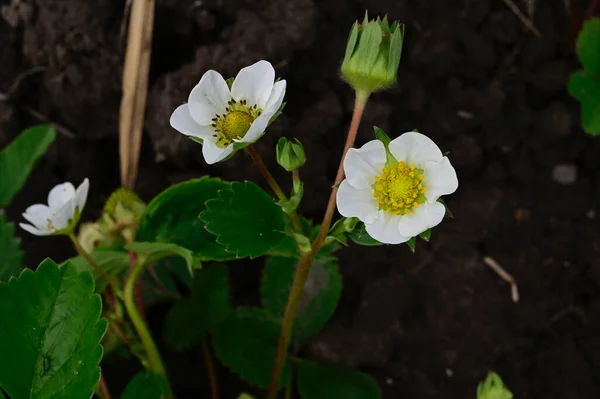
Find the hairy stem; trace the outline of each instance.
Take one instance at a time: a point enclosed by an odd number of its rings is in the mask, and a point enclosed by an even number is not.
[[[255,149],[254,145],[251,145],[245,148],[257,167],[280,201],[288,201],[288,198],[283,191],[268,169],[266,165],[263,161],[259,153]],[[290,213],[290,219],[292,223],[294,229],[296,233],[301,234],[301,226],[299,218],[295,211]]]
[[[124,299],[125,307],[132,322],[137,332],[141,342],[145,350],[149,366],[151,372],[161,377],[163,385],[163,392],[165,399],[173,399],[173,396],[163,363],[155,343],[137,308],[134,297],[135,285],[136,281],[144,266],[144,260],[138,257],[136,265],[131,269],[126,281],[124,289]]]
[[[219,395],[218,382],[214,364],[211,354],[210,346],[206,335],[204,335],[201,340],[203,356],[210,384],[211,392],[211,399],[219,399]]]
[[[81,245],[77,237],[72,233],[68,234],[68,236],[71,240],[75,248],[79,255],[83,257],[94,269],[100,276],[106,279],[113,291],[113,293],[119,296],[120,290],[119,284],[117,280],[107,274],[93,259],[90,255]]]
[[[312,242],[311,251],[302,255],[296,267],[296,271],[285,310],[271,379],[268,392],[267,399],[276,399],[281,377],[288,349],[294,321],[303,290],[311,268],[314,257],[323,245],[331,224],[335,209],[337,189],[344,177],[343,161],[349,149],[353,146],[368,97],[368,95],[357,93],[353,114],[346,141],[335,180],[317,238]]]

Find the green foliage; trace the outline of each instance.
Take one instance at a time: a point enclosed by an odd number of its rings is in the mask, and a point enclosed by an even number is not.
[[[42,125],[27,129],[23,132],[7,146],[0,151],[0,171],[5,171],[0,180],[0,207],[4,207],[8,205],[16,194],[20,191],[31,171],[37,162],[45,153],[55,139],[56,133],[53,127],[46,125]]]
[[[333,365],[323,364],[307,361],[300,361],[297,366],[298,379],[297,383],[299,392],[302,399],[381,399],[381,393],[376,382],[369,376],[363,373]]]
[[[100,342],[107,328],[106,320],[101,319],[101,300],[94,292],[94,281],[90,273],[80,273],[68,262],[60,268],[49,259],[40,264],[36,271],[24,270],[18,278],[14,278],[7,284],[0,284],[0,352],[4,361],[0,363],[0,386],[14,399],[53,399],[58,398],[89,399],[100,377],[99,363],[103,352]]]
[[[584,24],[576,42],[576,50],[579,58],[583,66],[584,70],[593,75],[597,75],[600,74],[600,18],[592,18]]]
[[[210,200],[206,203],[206,211],[200,214],[200,219],[206,223],[206,229],[217,236],[217,241],[223,245],[227,251],[235,254],[238,258],[249,257],[254,258],[265,254],[274,248],[278,247],[287,237],[283,232],[285,228],[285,220],[283,211],[270,196],[254,183],[250,182],[233,182],[229,189],[224,189],[219,192],[218,198]]]
[[[177,244],[192,251],[199,261],[235,259],[236,255],[226,251],[222,245],[216,242],[216,237],[204,228],[204,224],[197,216],[206,209],[206,202],[211,199],[217,198],[219,190],[230,190],[230,184],[215,178],[206,178],[194,179],[170,187],[157,196],[149,203],[141,220],[138,235],[138,241],[155,242],[165,242]]]
[[[367,232],[364,223],[359,223],[358,225],[348,236],[352,241],[360,245],[369,246],[377,246],[384,244],[380,242],[371,237]]]
[[[229,282],[226,267],[221,265],[212,265],[195,273],[191,297],[177,302],[168,313],[165,323],[165,340],[171,346],[177,349],[187,348],[198,342],[202,335],[212,330],[212,328],[225,319],[231,311],[230,304]]]
[[[505,387],[503,382],[499,375],[491,371],[490,371],[485,381],[479,384],[477,388],[477,399],[513,399],[513,394]]]
[[[337,264],[330,260],[313,262],[310,273],[304,288],[303,295],[296,317],[293,334],[296,339],[300,341],[310,338],[320,331],[333,314],[342,291],[342,280],[338,270]],[[261,285],[261,298],[263,307],[279,319],[283,318],[294,276],[297,259],[280,257],[269,257],[266,262]]]
[[[162,389],[162,385],[160,377],[147,371],[142,371],[137,374],[128,384],[121,398],[122,399],[161,399],[163,394]]]
[[[600,22],[600,18],[593,18],[585,23],[578,37],[576,45],[577,53],[584,69],[574,72],[570,77],[568,83],[568,92],[581,103],[581,117],[582,125],[586,133],[593,135],[600,135]]]
[[[248,382],[257,386],[264,388],[268,387],[270,379],[280,331],[280,324],[267,310],[249,307],[238,307],[221,323],[217,325],[212,333],[212,342],[215,353],[222,363],[237,373]],[[289,361],[287,360],[282,375],[281,384],[284,385],[290,377]]]
[[[5,216],[4,212],[0,209],[0,282],[4,281],[4,282],[8,281],[10,277],[18,275],[24,269],[23,258],[23,253],[20,249],[19,241],[15,235],[15,228],[13,224],[7,222]]]
[[[109,248],[103,248],[99,247],[90,254],[91,258],[105,271],[107,275],[115,277],[118,276],[129,268],[129,258],[128,253],[121,250],[117,250]],[[102,293],[108,284],[104,277],[98,274],[86,259],[81,256],[77,256],[68,260],[79,272],[88,271],[93,274],[95,281],[95,289],[97,293]]]
[[[246,393],[242,393],[238,398],[239,399],[255,399],[254,397]]]
[[[191,251],[176,244],[159,242],[135,242],[125,246],[125,249],[148,256],[147,261],[150,262],[157,261],[164,258],[175,256],[181,257],[186,263],[189,273],[193,276],[193,270],[201,268],[201,262],[195,259]]]

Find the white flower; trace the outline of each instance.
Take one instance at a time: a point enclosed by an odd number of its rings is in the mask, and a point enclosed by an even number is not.
[[[269,62],[262,60],[239,71],[230,89],[222,75],[213,70],[207,71],[189,95],[188,103],[180,106],[174,111],[170,119],[171,126],[183,134],[197,138],[202,140],[204,160],[209,164],[213,164],[224,159],[234,151],[234,143],[244,143],[248,145],[258,140],[263,134],[270,120],[277,112],[282,104],[286,87],[286,80],[275,82],[275,71]]]
[[[440,196],[453,193],[459,187],[455,170],[434,142],[423,134],[412,132],[408,132],[391,141],[388,147],[391,154],[399,163],[386,166],[386,149],[380,140],[372,140],[359,149],[350,149],[344,160],[344,167],[346,178],[341,184],[337,193],[337,208],[342,216],[359,218],[365,225],[368,235],[381,242],[391,244],[399,244],[439,224],[445,215],[445,206],[437,201]]]
[[[56,186],[51,190],[48,196],[48,205],[40,204],[34,204],[27,208],[23,216],[30,224],[20,223],[20,227],[32,234],[40,236],[45,236],[72,231],[78,221],[86,202],[89,188],[89,181],[86,177],[81,185],[76,189],[70,182],[63,183]]]

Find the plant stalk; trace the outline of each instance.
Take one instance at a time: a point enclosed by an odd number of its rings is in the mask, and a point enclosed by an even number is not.
[[[284,314],[272,375],[266,399],[276,399],[277,394],[292,332],[293,325],[304,287],[310,271],[314,257],[322,247],[329,231],[335,210],[337,189],[344,177],[343,161],[348,151],[354,144],[362,117],[368,98],[368,94],[357,92],[351,123],[333,187],[331,191],[326,211],[317,237],[311,245],[311,251],[302,255],[299,260]]]
[[[204,335],[201,340],[203,356],[208,377],[210,383],[211,393],[211,399],[219,399],[219,395],[218,382],[214,364],[211,354],[210,346],[206,335]]]
[[[138,334],[146,353],[150,371],[159,376],[163,383],[163,391],[165,399],[173,399],[173,395],[163,363],[155,343],[136,306],[134,295],[136,281],[144,266],[144,258],[138,257],[137,264],[131,270],[125,283],[124,292],[124,299],[125,307],[132,322]]]

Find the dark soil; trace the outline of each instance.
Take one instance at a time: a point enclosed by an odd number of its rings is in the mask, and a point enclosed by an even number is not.
[[[394,136],[416,128],[433,138],[449,155],[458,172],[461,187],[447,201],[455,216],[434,230],[430,244],[419,242],[415,256],[404,246],[345,248],[339,255],[345,287],[338,310],[326,329],[309,344],[305,354],[355,367],[372,375],[380,383],[384,398],[474,398],[475,387],[491,368],[498,371],[518,398],[600,398],[600,140],[585,136],[579,126],[579,107],[565,91],[567,76],[579,67],[573,53],[571,20],[561,1],[538,1],[534,22],[544,35],[540,39],[529,33],[502,1],[482,0],[238,0],[158,0],[145,136],[137,190],[147,200],[170,184],[206,174],[233,180],[263,181],[244,153],[216,166],[205,165],[199,147],[169,127],[169,116],[207,69],[214,68],[229,76],[258,59],[268,59],[288,82],[287,108],[257,147],[281,180],[287,177],[274,162],[274,144],[280,135],[302,139],[309,161],[302,171],[308,190],[301,211],[317,220],[322,214],[336,170],[353,102],[351,90],[337,76],[350,24],[368,8],[371,14],[385,14],[406,23],[406,39],[397,87],[372,97],[359,136],[358,145],[370,140],[374,123]],[[119,185],[117,135],[123,44],[119,34],[125,0],[0,0],[0,91],[6,92],[19,75],[38,65],[47,69],[25,79],[9,102],[0,102],[0,147],[36,121],[26,109],[32,109],[65,126],[75,137],[61,134],[7,213],[16,222],[27,205],[44,200],[50,187],[65,180],[79,182],[87,175],[92,183],[85,219],[97,218],[104,200]],[[200,397],[207,388],[200,354],[166,354],[176,390],[182,398]],[[40,239],[20,231],[29,267],[49,256],[59,261],[74,254],[67,241],[60,238]],[[257,297],[259,266],[231,267],[238,302]],[[512,303],[508,286],[481,261],[485,255],[495,259],[517,278],[522,300]],[[107,363],[108,380],[116,391],[137,368],[136,364]],[[234,398],[240,388],[234,376],[220,368],[223,398]],[[557,164],[576,168],[576,179],[567,185],[552,178]]]

